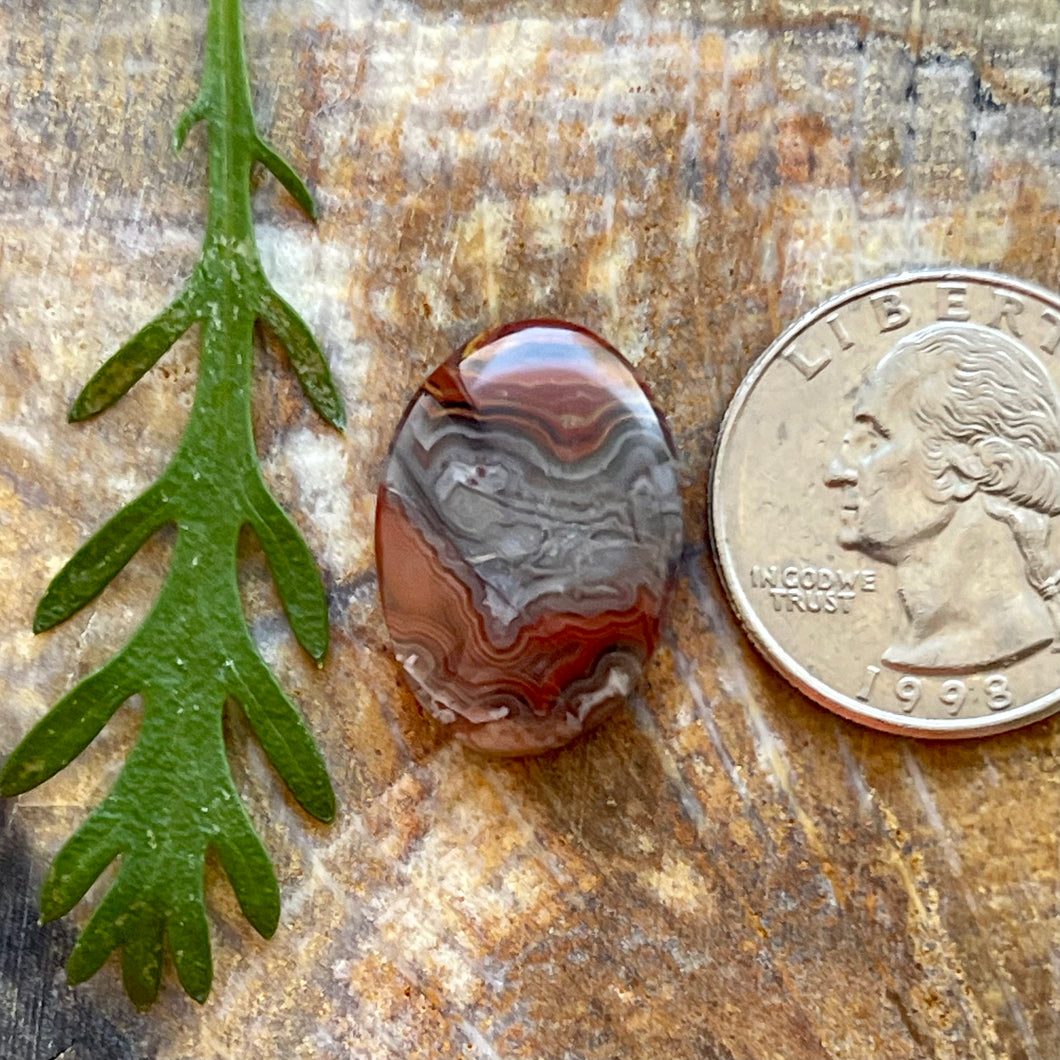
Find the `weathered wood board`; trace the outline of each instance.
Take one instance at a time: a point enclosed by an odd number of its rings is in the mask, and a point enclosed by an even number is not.
[[[255,200],[266,270],[319,334],[351,412],[344,436],[317,421],[275,350],[260,353],[254,421],[268,481],[300,526],[326,574],[335,628],[329,663],[318,673],[290,637],[261,555],[248,539],[242,580],[256,638],[318,736],[340,797],[337,823],[318,827],[287,797],[244,728],[232,719],[231,760],[250,812],[278,864],[284,911],[276,938],[265,944],[244,921],[216,864],[208,870],[216,981],[205,1007],[188,1000],[168,972],[159,1003],[142,1016],[125,999],[115,962],[73,992],[62,977],[73,925],[36,926],[36,892],[49,858],[114,780],[138,726],[130,704],[72,768],[4,809],[0,937],[0,1055],[6,1058],[225,1057],[1046,1057],[1058,1055],[1058,719],[987,740],[933,744],[877,734],[832,716],[791,689],[756,657],[724,602],[706,546],[705,479],[720,418],[746,368],[788,322],[846,285],[905,267],[947,264],[995,268],[1055,289],[1060,275],[1060,18],[1055,0],[877,0],[734,0],[730,2],[246,0],[247,42],[259,121],[314,187],[323,217],[314,230],[269,178]],[[542,314],[575,320],[606,337],[640,365],[681,452],[687,541],[678,592],[642,697],[627,714],[569,749],[531,761],[493,763],[464,753],[419,714],[386,647],[371,552],[374,498],[389,438],[408,399],[433,365],[486,326]],[[206,4],[158,0],[21,0],[0,8],[0,750],[4,754],[62,693],[126,640],[158,590],[173,538],[154,539],[97,602],[51,634],[33,637],[30,616],[50,577],[105,517],[152,482],[176,446],[195,384],[195,343],[189,336],[109,414],[84,425],[66,423],[67,406],[103,358],[170,298],[195,261],[204,218],[204,139],[196,132],[180,157],[168,150],[169,131],[196,90]],[[101,892],[95,887],[70,920],[82,925]]]

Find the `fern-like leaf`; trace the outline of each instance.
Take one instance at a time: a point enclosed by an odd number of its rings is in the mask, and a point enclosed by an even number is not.
[[[192,104],[183,111],[174,130],[172,138],[172,146],[175,153],[179,152],[183,147],[187,136],[193,126],[206,117],[208,112],[208,101],[201,93]]]
[[[0,795],[11,796],[27,791],[48,779],[76,758],[91,742],[122,703],[137,691],[137,681],[123,653],[74,687],[36,725],[9,757],[0,773]]]
[[[276,930],[280,913],[280,898],[278,885],[270,859],[241,804],[233,800],[228,802],[222,828],[212,843],[243,912],[256,931],[265,938],[270,938]]]
[[[326,653],[329,639],[327,601],[318,569],[302,537],[293,523],[272,497],[259,477],[255,476],[248,489],[247,501],[250,511],[250,522],[261,543],[291,627],[300,643],[313,658],[320,662]]]
[[[288,192],[309,218],[315,222],[317,218],[315,203],[305,184],[289,163],[259,138],[255,148],[255,156],[273,175]]]
[[[114,949],[121,945],[150,907],[150,897],[143,894],[142,883],[134,867],[129,864],[123,864],[116,880],[91,918],[74,946],[67,964],[68,979],[72,986],[88,979],[100,968]]]
[[[121,510],[78,550],[51,582],[39,604],[34,618],[33,629],[36,633],[44,632],[70,617],[98,595],[151,536],[172,519],[172,506],[164,479],[156,483],[135,500]]]
[[[333,821],[335,812],[334,793],[322,758],[299,712],[281,688],[248,639],[234,661],[233,669],[234,677],[230,692],[240,704],[259,742],[273,766],[282,777],[296,799],[309,814],[324,822]]]
[[[41,895],[41,918],[43,922],[49,922],[63,915],[73,908],[99,876],[122,850],[121,818],[109,800],[94,811],[62,848],[47,873]]]
[[[126,393],[188,329],[197,319],[194,291],[190,285],[164,310],[140,330],[101,366],[83,389],[71,408],[68,417],[71,422],[83,421],[102,412]]]
[[[239,532],[248,522],[260,537],[294,633],[318,662],[327,651],[328,615],[322,579],[294,525],[268,493],[258,469],[250,409],[254,323],[262,317],[282,339],[307,396],[330,423],[342,424],[344,409],[319,347],[298,315],[271,290],[257,256],[249,197],[252,165],[262,160],[306,211],[313,212],[308,191],[286,163],[262,144],[255,127],[246,75],[239,0],[210,0],[202,91],[179,122],[174,143],[179,147],[193,123],[206,118],[210,140],[209,215],[201,262],[179,297],[102,366],[76,401],[70,418],[93,416],[126,392],[195,320],[201,324],[199,386],[180,448],[158,482],[107,522],[60,571],[42,597],[33,626],[39,633],[68,618],[99,594],[152,534],[172,521],[179,529],[169,572],[155,604],[125,650],[67,694],[16,748],[0,775],[0,790],[11,795],[41,782],[77,757],[126,698],[139,690],[143,699],[141,730],[115,787],[62,848],[46,877],[40,900],[43,920],[67,913],[117,858],[120,870],[69,956],[68,977],[75,984],[96,973],[113,950],[122,950],[122,978],[133,1003],[146,1008],[157,997],[167,941],[183,989],[202,1002],[211,988],[212,964],[204,891],[205,852],[215,849],[246,917],[263,936],[272,935],[279,920],[279,889],[271,863],[234,789],[224,743],[223,710],[228,697],[238,700],[271,762],[308,812],[327,822],[335,816],[335,799],[324,763],[303,720],[257,653],[246,626],[236,572]]]
[[[145,907],[140,910],[139,917],[132,923],[125,939],[122,956],[122,973],[123,983],[131,1000],[141,1010],[148,1008],[156,999],[160,984],[163,963],[164,921],[158,910],[152,907]]]
[[[303,391],[318,412],[327,422],[340,429],[345,425],[345,410],[344,403],[334,384],[325,358],[316,340],[301,317],[272,288],[267,288],[262,295],[260,319],[277,337],[287,352]]]
[[[186,992],[197,1001],[204,1002],[209,992],[212,979],[212,962],[208,926],[205,914],[201,871],[197,877],[198,885],[195,891],[189,892],[188,899],[169,911],[166,920],[166,929],[179,981]]]

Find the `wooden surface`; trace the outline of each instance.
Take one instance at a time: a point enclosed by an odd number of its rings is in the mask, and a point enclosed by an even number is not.
[[[833,717],[792,690],[756,657],[724,603],[705,544],[705,477],[720,416],[745,370],[783,326],[848,284],[917,264],[984,266],[1057,287],[1060,159],[1056,0],[647,2],[246,0],[248,47],[259,122],[315,188],[323,218],[315,231],[269,178],[255,200],[267,272],[320,335],[351,412],[344,437],[316,421],[276,352],[260,354],[254,414],[265,472],[325,569],[335,629],[329,664],[318,673],[292,641],[260,553],[248,543],[241,574],[256,638],[318,736],[340,797],[337,823],[318,827],[288,798],[243,727],[231,723],[231,760],[250,813],[278,863],[284,910],[276,938],[265,944],[242,919],[216,864],[207,873],[216,981],[203,1008],[181,995],[170,969],[155,1009],[140,1016],[123,996],[116,962],[71,992],[61,965],[100,888],[61,924],[36,926],[36,891],[50,857],[114,780],[138,726],[132,703],[66,773],[4,808],[0,925],[0,1056],[19,1060],[210,1057],[1056,1057],[1058,1036],[1058,719],[983,741],[931,744],[877,734]],[[486,326],[535,315],[563,316],[600,332],[636,362],[672,426],[682,457],[687,544],[678,592],[641,700],[589,739],[534,761],[494,763],[464,753],[418,713],[387,650],[371,560],[374,495],[389,439],[404,406],[432,365]],[[69,426],[64,412],[95,366],[172,295],[196,259],[204,199],[202,134],[174,158],[167,137],[196,87],[206,4],[156,0],[55,0],[0,8],[0,752],[6,753],[61,693],[123,643],[156,594],[173,540],[160,535],[95,603],[56,632],[33,638],[30,616],[49,578],[104,518],[150,483],[175,448],[195,382],[195,338],[185,339],[123,402],[96,422]]]

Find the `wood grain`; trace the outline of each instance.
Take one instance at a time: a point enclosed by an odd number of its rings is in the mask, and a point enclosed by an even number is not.
[[[261,555],[248,540],[241,579],[256,638],[320,739],[340,798],[336,825],[315,826],[284,793],[238,719],[231,720],[231,762],[251,814],[277,861],[285,911],[271,943],[253,935],[215,866],[207,882],[217,970],[211,1000],[199,1009],[167,974],[159,1004],[142,1017],[125,1000],[116,963],[73,992],[61,978],[71,925],[37,928],[32,905],[46,862],[113,781],[138,727],[134,702],[64,774],[6,807],[0,1049],[7,1058],[98,1057],[1050,1057],[1058,1054],[1058,719],[984,741],[928,744],[862,730],[814,706],[761,664],[725,605],[705,547],[705,478],[721,414],[746,369],[783,326],[835,291],[900,268],[947,263],[995,268],[1055,289],[1060,274],[1056,0],[670,2],[246,0],[248,47],[260,125],[311,181],[323,218],[314,230],[270,177],[255,199],[265,269],[320,336],[351,414],[343,437],[316,421],[277,351],[261,350],[254,421],[268,480],[301,527],[326,574],[336,631],[327,666],[318,672],[292,641]],[[431,368],[483,328],[538,315],[565,317],[601,334],[637,363],[671,425],[682,459],[686,540],[681,582],[641,700],[590,738],[538,760],[494,764],[460,750],[419,713],[387,649],[371,559],[373,503],[389,440],[404,406]],[[68,425],[65,410],[102,359],[169,300],[195,260],[205,200],[201,135],[175,158],[167,137],[196,88],[204,6],[157,0],[55,0],[0,9],[0,578],[0,752],[6,752],[61,694],[126,639],[157,592],[172,540],[156,538],[91,608],[45,637],[30,634],[31,613],[49,578],[103,518],[150,483],[175,448],[195,384],[195,336],[188,337],[113,410],[93,423]],[[70,919],[83,925],[97,888]]]

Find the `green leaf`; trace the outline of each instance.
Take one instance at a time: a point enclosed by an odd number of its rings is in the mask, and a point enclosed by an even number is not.
[[[332,822],[335,812],[335,800],[324,762],[299,712],[286,695],[248,640],[234,663],[234,679],[230,691],[240,704],[267,757],[306,811],[323,822]]]
[[[287,191],[311,220],[316,221],[317,215],[314,201],[305,184],[289,163],[259,138],[255,148],[255,157],[261,161]]]
[[[322,821],[334,818],[335,800],[323,761],[301,716],[252,647],[239,597],[236,567],[240,526],[247,519],[261,538],[294,633],[318,661],[327,648],[327,605],[321,578],[298,532],[259,480],[250,406],[253,323],[259,317],[280,336],[308,398],[328,421],[341,426],[345,411],[319,347],[298,315],[265,285],[255,243],[248,176],[255,159],[264,162],[307,213],[314,213],[308,190],[288,164],[259,141],[246,74],[240,0],[210,0],[201,92],[177,124],[174,146],[179,149],[194,122],[207,118],[210,154],[206,249],[191,279],[173,304],[122,347],[91,379],[70,412],[74,421],[96,414],[123,395],[194,321],[201,321],[199,381],[188,424],[169,473],[100,529],[55,577],[38,606],[33,628],[39,633],[66,619],[99,594],[150,536],[170,521],[179,523],[180,536],[162,592],[126,650],[62,698],[15,751],[0,774],[0,790],[13,794],[41,782],[79,754],[128,695],[143,692],[142,724],[134,747],[112,792],[65,844],[49,870],[41,895],[41,916],[47,921],[67,913],[117,857],[121,868],[69,957],[70,983],[86,980],[120,947],[124,985],[135,1004],[147,1008],[157,996],[167,938],[183,989],[202,1002],[210,989],[212,970],[203,881],[205,849],[213,845],[247,919],[266,937],[273,933],[279,920],[279,889],[271,863],[234,789],[224,745],[223,709],[227,696],[238,698],[261,744],[299,802]]]
[[[270,859],[241,804],[230,801],[223,829],[212,842],[242,910],[250,923],[264,938],[270,938],[275,931],[280,916],[280,898],[278,885]]]
[[[137,872],[131,871],[128,864],[122,866],[117,879],[91,918],[75,945],[67,962],[67,975],[71,986],[83,982],[95,974],[113,951],[123,942],[142,914],[134,906],[143,906],[137,899],[142,883]]]
[[[146,1010],[156,1000],[161,978],[163,959],[164,921],[157,911],[146,907],[127,935],[122,954],[122,973],[123,983],[130,998],[139,1010]]]
[[[122,850],[121,816],[115,810],[115,803],[112,796],[93,812],[62,848],[50,867],[42,887],[41,902],[41,922],[49,922],[63,915],[75,906],[103,871]]]
[[[82,681],[63,697],[34,727],[13,752],[0,772],[0,795],[11,796],[27,791],[48,779],[79,755],[95,737],[120,705],[137,690],[137,685],[123,654],[119,656]]]
[[[190,129],[208,114],[208,100],[201,94],[181,115],[173,132],[172,145],[174,152],[178,153],[182,148]]]
[[[68,417],[71,422],[82,421],[98,414],[114,403],[130,389],[188,329],[197,319],[195,288],[189,284],[170,305],[138,332],[101,366],[89,381],[73,404]]]
[[[209,933],[203,902],[201,883],[197,891],[189,895],[189,899],[168,913],[166,923],[170,946],[179,979],[184,990],[196,1001],[203,1003],[208,995],[212,979],[212,964]]]
[[[326,653],[329,636],[327,599],[319,571],[302,537],[293,523],[270,494],[261,478],[255,475],[247,489],[250,523],[261,542],[292,630],[306,651],[319,662]]]
[[[98,595],[147,540],[172,518],[173,506],[165,493],[165,479],[156,483],[112,518],[72,557],[50,584],[38,606],[33,625],[34,633],[44,632],[70,617]]]
[[[345,409],[343,401],[333,382],[329,368],[319,345],[307,326],[294,310],[272,288],[267,288],[262,297],[260,320],[273,331],[287,352],[303,391],[320,415],[339,430],[345,425]]]

